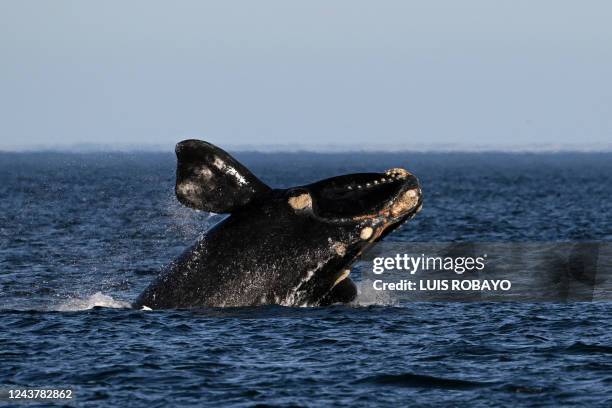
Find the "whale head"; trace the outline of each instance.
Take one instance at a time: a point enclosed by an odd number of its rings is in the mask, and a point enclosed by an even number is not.
[[[289,197],[288,202],[295,210],[309,212],[311,216],[319,221],[358,228],[362,239],[373,241],[380,239],[409,218],[413,217],[422,207],[422,192],[419,180],[412,174],[403,168],[394,168],[382,173],[360,173],[343,175],[319,181],[309,185],[295,188],[288,190]]]
[[[309,218],[309,225],[319,225],[322,236],[327,234],[330,253],[336,253],[336,259],[329,261],[330,267],[324,268],[317,272],[317,279],[311,279],[304,289],[306,299],[310,299],[311,303],[325,304],[350,301],[356,296],[356,287],[349,278],[351,266],[364,251],[409,219],[415,216],[422,209],[423,197],[421,187],[417,178],[404,168],[394,168],[381,173],[360,173],[343,175],[319,181],[312,184],[293,188],[286,190],[287,203],[297,217]],[[335,232],[329,234],[330,228]]]

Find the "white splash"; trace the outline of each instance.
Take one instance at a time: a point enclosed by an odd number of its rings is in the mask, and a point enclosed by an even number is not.
[[[224,216],[213,213],[205,212],[191,209],[184,206],[177,201],[173,194],[169,194],[166,203],[166,210],[170,219],[169,228],[171,231],[175,231],[179,233],[181,237],[187,241],[191,241],[197,238],[211,227],[224,218]]]
[[[129,302],[114,299],[111,296],[105,295],[100,292],[97,292],[86,298],[73,298],[57,306],[54,310],[59,311],[78,311],[90,309],[95,307],[118,308],[130,308],[131,306]]]
[[[363,281],[356,282],[358,293],[357,297],[352,304],[356,306],[370,306],[374,305],[387,306],[395,306],[399,304],[398,300],[393,298],[387,291],[378,291],[373,288],[373,280],[365,280]]]
[[[302,278],[298,284],[289,292],[285,299],[280,302],[280,305],[285,306],[293,306],[304,307],[308,305],[302,302],[301,302],[299,290],[306,283],[313,277],[316,272],[322,268],[324,264],[323,262],[319,262],[316,267],[316,268],[307,272],[306,276]]]

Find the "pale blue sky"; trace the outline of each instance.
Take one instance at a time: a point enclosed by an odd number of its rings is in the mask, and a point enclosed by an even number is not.
[[[612,137],[612,3],[608,1],[515,0],[511,1],[258,1],[0,1],[0,148],[83,143],[170,146],[184,137],[202,138],[224,146],[277,144],[314,146],[337,145],[352,149],[364,146],[396,146],[407,149],[425,145],[470,148],[475,146],[576,145],[609,145]]]

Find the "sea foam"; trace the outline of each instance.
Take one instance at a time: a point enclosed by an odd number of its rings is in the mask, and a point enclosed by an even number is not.
[[[77,298],[79,297],[72,298],[57,306],[54,310],[61,311],[77,311],[91,309],[95,307],[116,308],[130,308],[131,306],[129,302],[114,299],[113,297],[104,294],[100,292],[97,292],[85,298]]]

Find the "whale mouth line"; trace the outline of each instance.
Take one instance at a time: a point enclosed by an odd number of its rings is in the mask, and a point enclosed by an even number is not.
[[[330,220],[341,221],[358,221],[363,219],[374,218],[383,215],[394,218],[401,217],[415,205],[420,200],[421,190],[417,179],[406,170],[399,168],[394,168],[382,173],[361,173],[344,175],[324,180],[309,186],[309,191],[312,196],[313,212],[319,217]]]

